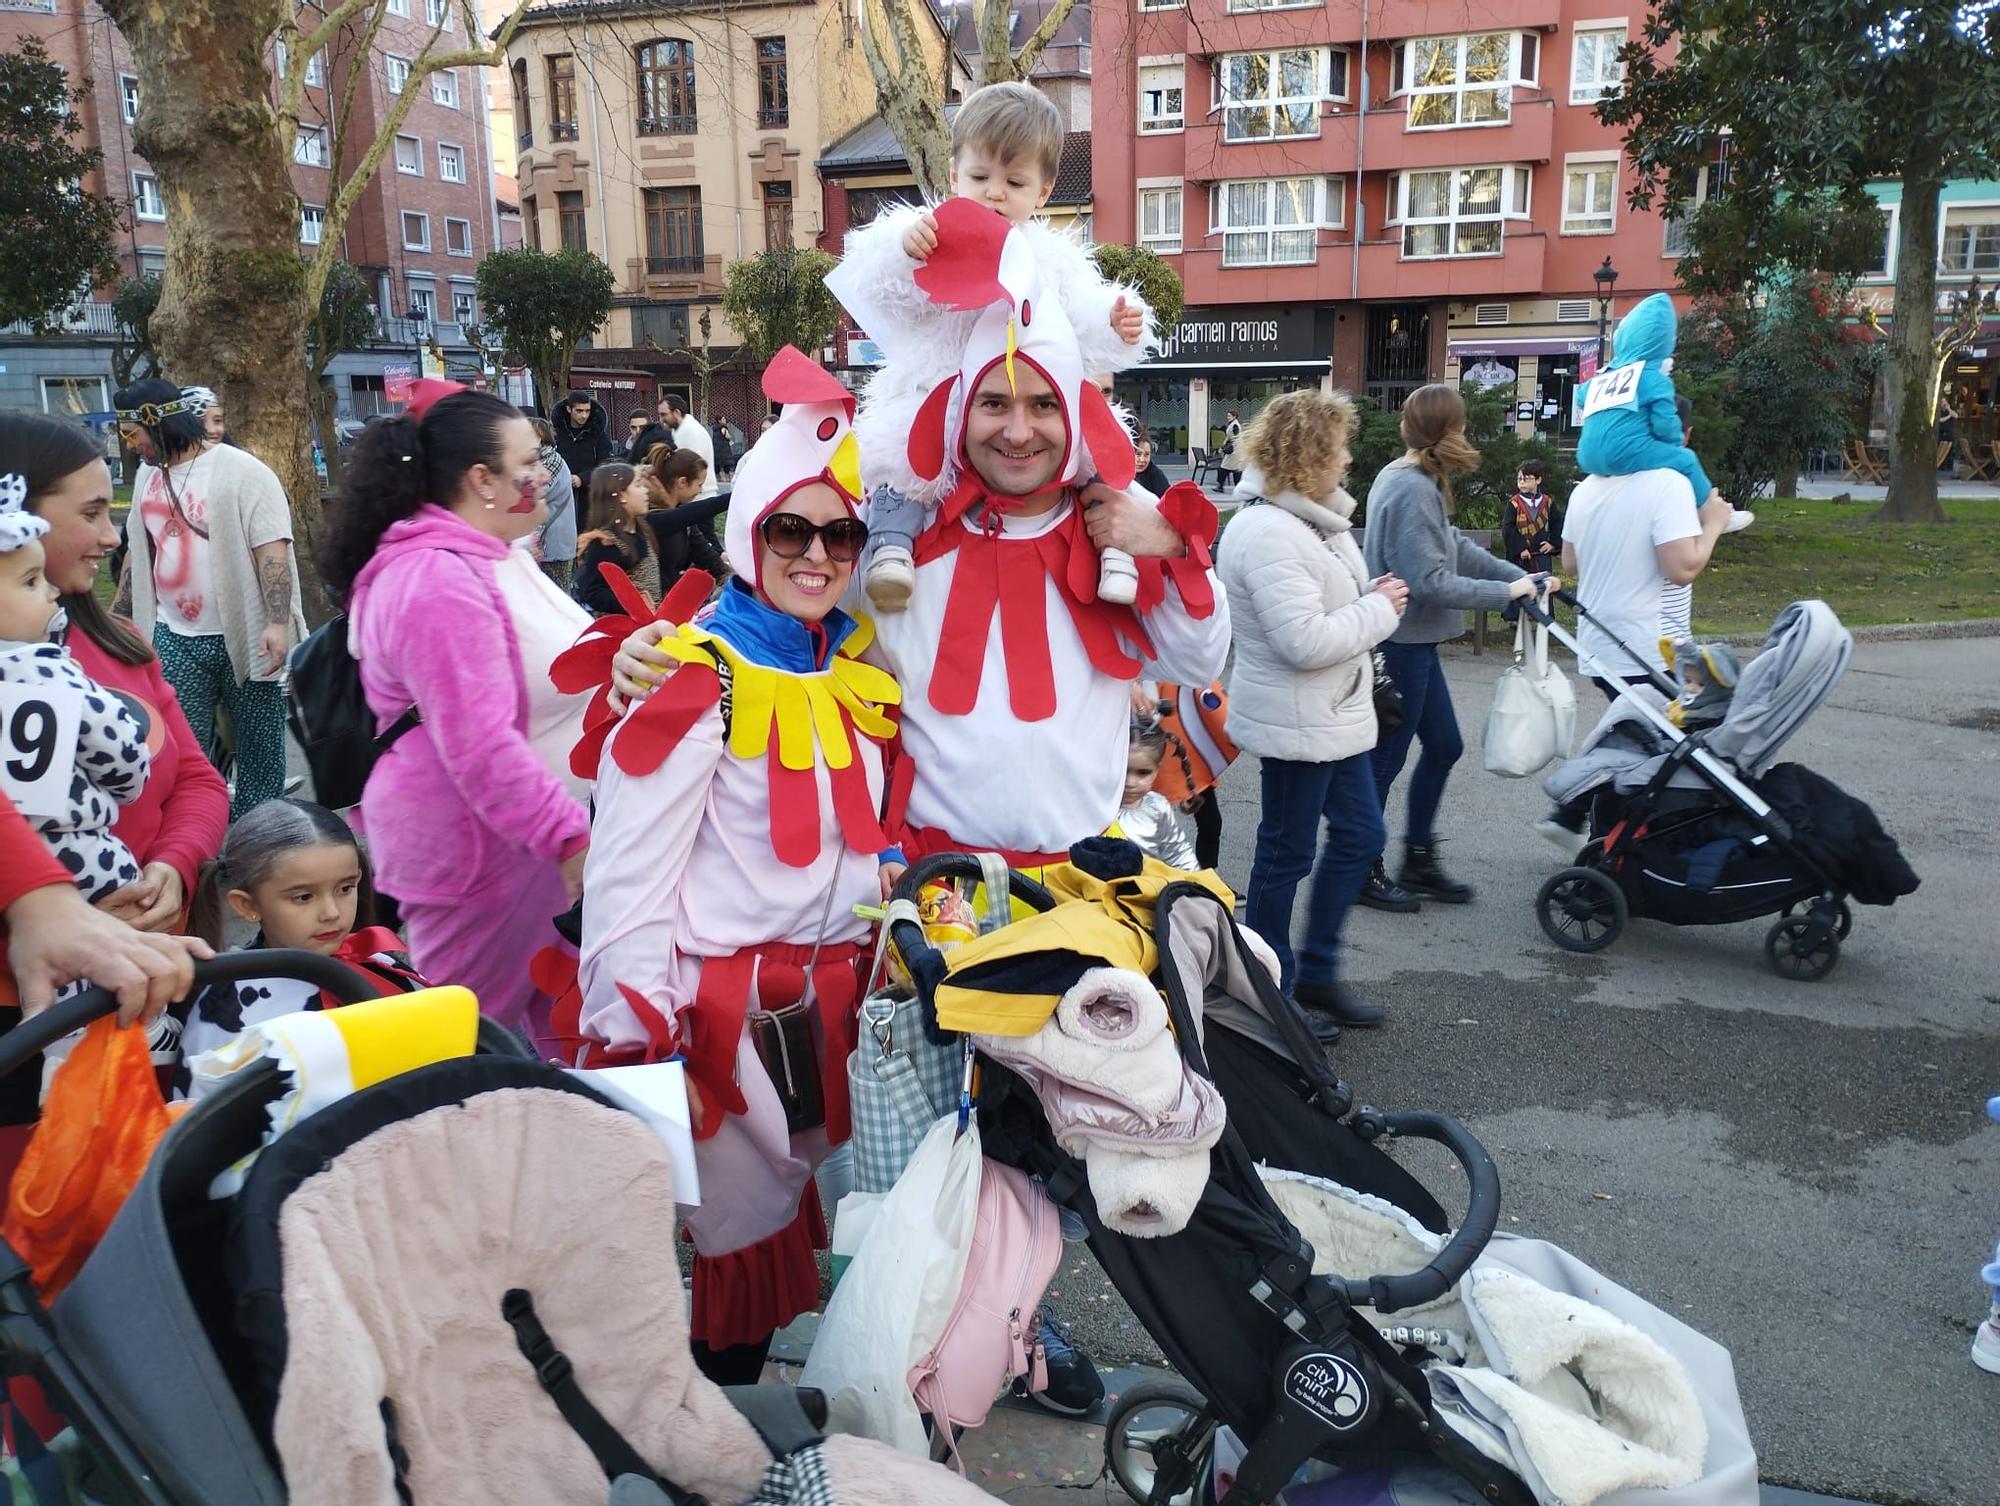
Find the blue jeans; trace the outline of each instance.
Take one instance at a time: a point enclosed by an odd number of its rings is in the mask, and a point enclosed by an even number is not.
[[[1433,823],[1450,771],[1465,751],[1439,653],[1435,644],[1398,644],[1387,641],[1380,646],[1388,672],[1402,699],[1405,720],[1394,734],[1380,742],[1372,754],[1374,782],[1380,807],[1385,810],[1392,785],[1403,769],[1413,739],[1422,746],[1408,795],[1405,832],[1406,843],[1424,845],[1434,841]]]
[[[1281,986],[1289,993],[1295,982],[1324,985],[1334,982],[1341,927],[1387,837],[1368,755],[1360,754],[1331,763],[1262,758],[1262,809],[1245,906],[1245,922],[1270,945],[1281,963]],[[1291,941],[1296,889],[1309,872],[1314,875],[1308,901],[1305,941],[1295,965]],[[1315,866],[1315,844],[1322,818],[1326,835]]]

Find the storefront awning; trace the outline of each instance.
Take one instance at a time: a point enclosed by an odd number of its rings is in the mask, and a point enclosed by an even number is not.
[[[1579,354],[1585,349],[1595,347],[1596,337],[1592,335],[1563,338],[1531,337],[1449,340],[1449,356],[1462,360],[1470,358],[1557,355]]]

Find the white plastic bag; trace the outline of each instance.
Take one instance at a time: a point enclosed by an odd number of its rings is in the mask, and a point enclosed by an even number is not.
[[[828,1431],[870,1437],[919,1457],[928,1457],[929,1447],[907,1379],[912,1365],[934,1347],[955,1305],[971,1247],[983,1161],[976,1121],[959,1135],[955,1114],[936,1121],[900,1178],[881,1201],[826,1309],[800,1384],[823,1391],[829,1406]]]
[[[1497,682],[1482,744],[1486,770],[1510,779],[1533,776],[1554,759],[1568,757],[1574,731],[1576,708],[1574,688],[1564,671],[1549,662],[1547,629],[1537,623],[1531,630],[1525,612],[1516,625],[1515,662],[1504,671]]]

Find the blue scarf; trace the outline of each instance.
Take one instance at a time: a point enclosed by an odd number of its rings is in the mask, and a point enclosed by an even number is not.
[[[822,672],[840,645],[856,630],[856,621],[836,607],[818,624],[808,624],[786,614],[759,599],[740,578],[733,578],[720,594],[708,619],[701,623],[747,659],[767,667],[800,674]]]

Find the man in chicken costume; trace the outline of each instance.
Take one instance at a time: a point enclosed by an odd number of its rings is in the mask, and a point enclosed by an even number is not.
[[[683,1058],[693,1091],[702,1204],[684,1211],[696,1248],[692,1332],[703,1371],[722,1383],[755,1382],[773,1331],[818,1302],[812,1249],[825,1235],[810,1172],[848,1133],[846,1062],[852,1048],[864,927],[853,907],[880,900],[883,866],[902,861],[883,833],[884,757],[899,689],[888,673],[859,659],[872,629],[837,608],[863,544],[852,395],[805,356],[788,346],[764,373],[764,394],[784,412],[738,464],[723,547],[735,576],[692,622],[656,624],[657,652],[674,671],[659,692],[614,725],[600,721],[595,816],[584,880],[579,1025],[594,1064]],[[608,659],[606,633],[570,652]]]
[[[951,850],[995,851],[1029,869],[1063,858],[1072,842],[1104,832],[1121,805],[1132,681],[1142,676],[1207,684],[1219,675],[1229,646],[1229,613],[1209,561],[1217,514],[1198,487],[1176,487],[1162,500],[1132,486],[1135,459],[1127,429],[1092,381],[1060,299],[1047,295],[1031,237],[981,205],[954,199],[937,207],[938,247],[916,278],[935,305],[973,317],[901,327],[887,304],[862,317],[890,358],[864,395],[857,424],[866,483],[911,489],[936,507],[915,548],[916,582],[906,613],[880,619],[874,657],[906,688],[891,814],[912,856]],[[1139,558],[1139,599],[1129,607],[1097,599],[1098,552],[1119,547]]]

